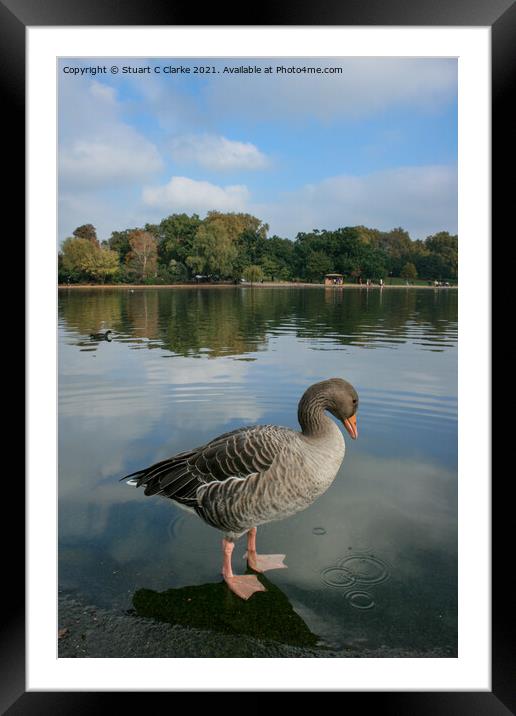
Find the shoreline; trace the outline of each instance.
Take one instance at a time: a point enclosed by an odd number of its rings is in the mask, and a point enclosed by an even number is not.
[[[331,290],[358,289],[364,290],[377,289],[406,289],[443,290],[457,290],[459,285],[448,286],[408,285],[383,285],[347,284],[335,286],[327,286],[323,284],[283,282],[263,282],[265,283],[231,284],[222,283],[218,284],[205,283],[193,284],[156,284],[152,285],[138,284],[58,284],[58,289],[70,289],[74,290],[81,289],[85,290],[92,289],[124,289],[128,290],[143,289],[219,289],[254,288],[323,288]]]
[[[62,592],[58,595],[58,626],[62,636],[58,640],[58,658],[456,658],[455,648],[436,647],[425,650],[407,647],[395,647],[363,648],[351,647],[339,650],[332,650],[323,646],[305,647],[289,645],[278,641],[264,640],[245,635],[232,635],[175,624],[160,622],[153,619],[130,615],[119,610],[96,607],[79,595]]]

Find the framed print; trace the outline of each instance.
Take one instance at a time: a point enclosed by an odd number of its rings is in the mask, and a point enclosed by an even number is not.
[[[493,98],[493,222],[506,212],[508,187],[495,178],[508,158],[500,143],[512,135],[503,103],[507,97],[515,13],[510,3],[443,10],[423,3],[406,11],[397,3],[318,11],[304,7],[236,22],[207,16],[207,25],[192,24],[189,11],[92,3],[76,7],[5,2],[0,6],[6,61],[4,84],[14,112],[9,136],[21,138],[23,91],[26,99],[27,171],[28,440],[26,498],[27,608],[8,614],[4,709],[12,713],[96,709],[109,692],[226,691],[340,691],[381,701],[395,713],[457,712],[508,713],[514,704],[508,669],[511,654],[490,593],[491,549],[503,550],[504,520],[499,520],[490,545],[490,151],[490,90]],[[322,400],[331,417],[313,417]]]

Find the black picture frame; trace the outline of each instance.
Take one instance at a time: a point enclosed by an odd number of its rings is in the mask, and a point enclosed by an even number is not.
[[[403,0],[327,0],[323,3],[303,4],[289,0],[278,5],[260,3],[246,9],[247,15],[224,4],[205,5],[202,10],[203,23],[199,23],[199,7],[163,0],[87,0],[75,4],[65,0],[0,0],[0,42],[5,136],[17,149],[16,160],[9,164],[9,213],[13,218],[13,232],[20,233],[20,216],[24,216],[25,177],[24,173],[25,119],[25,29],[29,26],[134,25],[277,25],[490,26],[492,35],[492,159],[493,180],[492,201],[492,235],[500,233],[513,203],[511,195],[513,182],[506,181],[514,152],[514,115],[509,110],[515,63],[516,5],[512,0],[449,0],[445,3],[428,0],[407,3]],[[502,715],[516,712],[515,658],[508,628],[511,602],[507,597],[503,563],[506,546],[511,543],[509,511],[512,502],[504,492],[506,481],[493,485],[492,500],[497,519],[493,519],[492,542],[493,587],[492,600],[492,691],[444,692],[346,692],[344,706],[350,706],[350,699],[366,698],[368,706],[401,716],[405,714],[463,714]],[[124,692],[25,692],[25,636],[24,501],[19,484],[15,499],[9,498],[10,521],[3,543],[8,546],[9,606],[2,614],[0,709],[8,714],[80,714],[110,708]],[[150,692],[140,694],[131,692],[131,706],[137,709],[146,697],[146,709],[157,707],[157,696],[170,698],[170,694]],[[509,297],[503,286],[497,295],[500,302]]]

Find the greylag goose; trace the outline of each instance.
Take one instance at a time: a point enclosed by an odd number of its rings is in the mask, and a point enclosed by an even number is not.
[[[306,508],[328,489],[336,476],[345,454],[345,442],[337,425],[325,414],[326,410],[341,421],[352,438],[357,439],[356,412],[358,408],[358,394],[350,383],[340,378],[332,378],[312,385],[305,391],[298,404],[298,416],[301,432],[274,425],[247,426],[221,435],[202,446],[178,454],[121,478],[138,487],[143,486],[145,495],[159,495],[173,500],[194,512],[208,524],[224,532],[222,577],[232,591],[244,600],[265,589],[255,575],[233,575],[231,560],[235,541],[247,532],[247,563],[256,573],[287,566],[283,562],[285,555],[258,555],[256,549],[256,529],[258,525],[285,518]]]

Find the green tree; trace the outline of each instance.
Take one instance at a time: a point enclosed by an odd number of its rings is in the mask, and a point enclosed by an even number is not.
[[[263,280],[264,276],[263,270],[262,270],[261,266],[257,265],[250,265],[244,268],[243,273],[245,280],[250,282],[251,284],[259,282]]]
[[[281,277],[282,271],[282,267],[280,263],[274,258],[269,256],[264,256],[260,262],[260,266],[265,277],[272,281]]]
[[[163,219],[158,226],[158,247],[159,261],[164,265],[169,265],[172,260],[177,261],[185,265],[186,259],[192,252],[194,242],[196,233],[202,222],[197,214],[189,215],[184,213],[180,214],[173,214]]]
[[[127,256],[130,252],[131,248],[129,240],[131,235],[140,229],[135,228],[133,229],[128,229],[121,231],[113,231],[107,242],[110,249],[117,252],[121,264],[125,264]]]
[[[456,278],[458,273],[458,235],[452,235],[444,231],[427,237],[425,241],[425,248],[440,259],[442,275],[443,278]]]
[[[274,235],[266,240],[265,246],[264,255],[260,263],[264,266],[265,273],[268,274],[269,269],[264,262],[266,258],[273,262],[277,267],[272,275],[270,273],[272,279],[290,280],[293,276],[294,266],[294,244],[291,240]]]
[[[240,274],[244,267],[250,265],[258,265],[266,251],[267,241],[259,231],[254,231],[250,229],[245,229],[235,241],[237,252],[237,258],[235,262],[235,268]]]
[[[417,279],[417,270],[415,265],[411,262],[406,262],[401,270],[400,277],[408,279]]]
[[[178,261],[171,259],[169,263],[168,267],[159,267],[164,271],[166,271],[168,279],[173,283],[179,283],[187,281],[189,277],[189,273],[188,269],[186,265]]]
[[[186,264],[195,272],[211,276],[216,275],[223,277],[227,277],[232,275],[237,252],[236,244],[231,239],[223,224],[213,221],[208,223],[203,222],[198,229],[192,247],[192,254],[186,258]]]
[[[332,260],[324,253],[320,251],[311,251],[307,257],[305,273],[308,280],[322,283],[325,275],[333,271],[333,267]]]
[[[363,278],[368,278],[378,279],[383,278],[387,275],[386,262],[386,256],[382,251],[370,245],[362,245],[359,257],[358,267],[359,269],[359,276]]]

